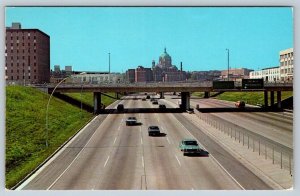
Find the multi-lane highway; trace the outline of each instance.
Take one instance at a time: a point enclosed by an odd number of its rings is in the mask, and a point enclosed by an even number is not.
[[[116,111],[109,114],[103,114],[98,116],[75,137],[58,153],[46,164],[17,189],[68,190],[136,190],[145,189],[156,190],[160,189],[169,190],[175,189],[194,190],[212,190],[259,189],[263,190],[271,188],[211,139],[202,132],[200,128],[186,120],[182,113],[140,113],[138,108],[159,108],[148,100],[142,101],[141,97],[146,95],[127,96],[119,102],[125,105],[126,113],[120,113]],[[195,138],[205,150],[209,152],[209,156],[184,156],[178,147],[180,141],[185,138]],[[158,125],[164,134],[157,137],[149,137],[147,130],[149,125]],[[126,126],[125,121],[129,116],[135,116],[140,124],[134,126]],[[169,97],[168,101],[163,100],[160,102],[177,102]],[[116,108],[118,103],[114,103],[110,108]],[[289,144],[289,139],[281,141]],[[243,114],[255,116],[254,114]]]

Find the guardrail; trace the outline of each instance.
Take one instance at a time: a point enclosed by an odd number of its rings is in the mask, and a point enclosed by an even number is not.
[[[206,123],[218,130],[222,133],[233,139],[254,152],[257,152],[260,156],[264,156],[265,159],[271,159],[273,164],[278,164],[281,169],[285,169],[289,170],[291,176],[293,172],[293,149],[283,145],[277,142],[260,135],[242,127],[210,114],[205,113],[200,113],[196,112],[197,116]]]

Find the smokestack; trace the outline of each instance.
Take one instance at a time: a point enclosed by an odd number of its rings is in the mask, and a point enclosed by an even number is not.
[[[180,70],[182,73],[182,61],[180,64]]]

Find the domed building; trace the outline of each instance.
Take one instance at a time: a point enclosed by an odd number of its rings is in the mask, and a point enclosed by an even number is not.
[[[163,53],[162,53],[159,58],[159,62],[156,66],[154,59],[152,62],[153,80],[157,82],[161,81],[166,82],[177,81],[181,81],[186,80],[186,72],[182,71],[182,64],[180,70],[174,65],[172,65],[172,60],[171,56],[167,53],[166,48],[165,48]]]
[[[166,47],[164,50],[164,53],[160,55],[159,60],[159,64],[157,65],[161,67],[159,68],[167,68],[172,67],[172,60],[170,55],[166,52]]]

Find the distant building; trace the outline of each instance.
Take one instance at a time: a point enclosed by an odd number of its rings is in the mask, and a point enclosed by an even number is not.
[[[134,83],[135,81],[135,69],[129,69],[127,70],[125,76],[126,74],[126,80],[131,83]]]
[[[261,78],[265,80],[263,81],[270,82],[292,82],[293,80],[293,48],[288,48],[290,49],[283,50],[279,52],[279,58],[280,66],[272,67],[250,72],[250,78]]]
[[[60,66],[61,65],[54,65],[54,70],[55,71],[51,70],[50,75],[50,83],[57,83],[64,79],[65,78],[75,73],[72,70],[72,66],[65,66],[65,69],[61,69]]]
[[[74,72],[74,75],[70,78],[69,82],[77,83],[90,84],[110,84],[123,83],[124,81],[123,75],[118,73],[99,72],[86,72],[83,74],[78,74],[83,72]]]
[[[187,79],[187,77],[186,72],[182,70],[182,63],[180,70],[174,65],[172,65],[172,60],[171,56],[167,53],[166,48],[164,49],[164,53],[160,55],[159,59],[159,63],[156,65],[155,66],[155,61],[152,61],[153,80],[157,82],[161,81],[166,82],[179,81],[183,81]]]
[[[151,68],[145,68],[142,66],[137,66],[139,67],[135,69],[135,82],[146,82],[153,81],[153,76]]]
[[[203,81],[208,81],[219,80],[221,75],[221,71],[217,70],[211,70],[209,71],[195,71],[191,72],[191,76],[190,80]]]
[[[277,65],[277,67],[263,68],[265,69],[255,71],[251,71],[250,74],[250,79],[264,79],[264,81],[269,82],[276,82],[280,80],[280,69]]]
[[[50,36],[38,29],[22,29],[20,23],[12,23],[12,27],[6,27],[5,48],[5,68],[6,74],[5,78],[8,83],[15,83],[15,82],[23,84],[34,83],[48,83],[50,80]]]
[[[288,48],[290,49],[283,50],[279,52],[280,70],[280,80],[283,81],[287,82],[289,81],[293,81],[293,62],[294,64],[293,59],[294,61],[293,54],[293,48]]]
[[[248,79],[251,71],[253,71],[253,70],[245,68],[239,68],[237,69],[229,69],[229,80],[234,81],[239,81],[243,79]],[[223,70],[222,72],[221,70],[221,74],[220,78],[224,80],[227,80],[228,70]]]

